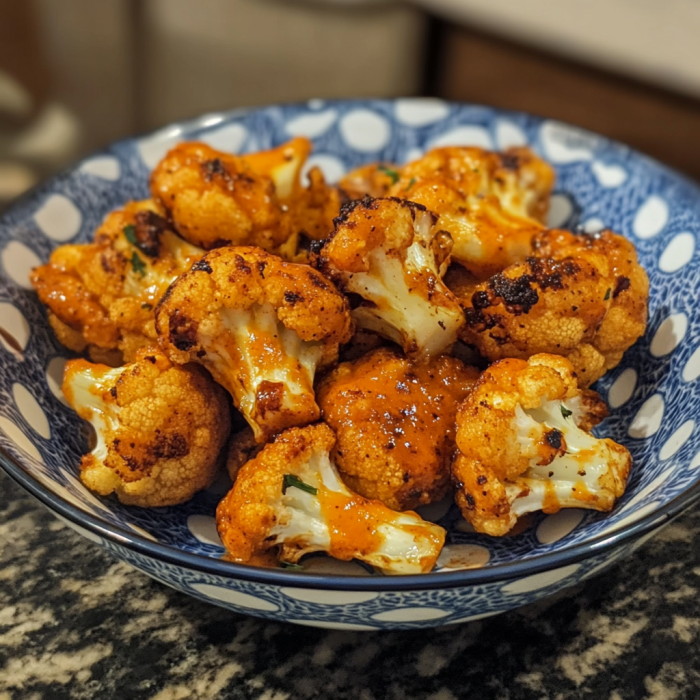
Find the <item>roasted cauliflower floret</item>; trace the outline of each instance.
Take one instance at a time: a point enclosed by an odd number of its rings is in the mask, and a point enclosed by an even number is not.
[[[361,301],[351,314],[358,327],[376,332],[401,345],[406,353],[415,358],[442,354],[454,343],[464,320],[458,301],[442,282],[441,278],[448,266],[451,243],[450,236],[435,227],[436,217],[420,205],[397,199],[372,199],[368,197],[344,205],[335,223],[335,230],[321,250],[317,262],[320,269],[337,283],[344,292],[356,295]]]
[[[451,357],[442,356],[419,363],[410,362],[393,349],[380,348],[354,362],[341,364],[322,380],[317,390],[317,398],[325,421],[336,432],[337,440],[332,457],[345,483],[362,496],[378,499],[394,510],[408,510],[443,498],[449,489],[450,464],[454,447],[454,426],[457,407],[478,377],[478,371]]]
[[[531,240],[533,235],[542,229],[548,211],[550,194],[554,181],[554,170],[527,148],[511,148],[500,154],[475,147],[448,147],[431,150],[419,159],[397,170],[399,177],[389,189],[389,195],[405,198],[421,204],[439,216],[440,228],[448,232],[454,241],[452,257],[481,280],[486,279],[513,263],[521,261],[531,254]]]
[[[295,183],[302,164],[308,152],[305,146],[302,154],[293,144],[288,150],[290,168],[279,151],[244,158],[220,152],[202,143],[185,142],[173,148],[151,173],[150,183],[152,196],[167,212],[178,232],[187,240],[207,250],[227,245],[255,245],[271,251],[285,242],[290,235],[289,220],[282,200],[296,193]],[[279,187],[275,187],[275,168]]]
[[[332,431],[325,423],[285,431],[240,469],[233,488],[217,508],[218,531],[231,560],[248,563],[265,550],[278,547],[278,558],[284,562],[295,563],[306,553],[323,551],[340,560],[358,559],[392,574],[413,574],[427,572],[433,568],[444,542],[445,531],[437,525],[424,521],[415,513],[396,513],[377,501],[366,499],[352,492],[343,484],[329,455],[336,441]]]
[[[644,332],[647,313],[648,281],[645,271],[638,265],[633,245],[620,236],[607,232],[601,236],[575,235],[565,231],[550,231],[537,236],[534,242],[537,252],[551,257],[533,257],[509,267],[489,280],[474,287],[464,286],[469,296],[461,298],[465,311],[466,323],[461,334],[462,340],[476,346],[483,355],[492,361],[508,357],[525,358],[543,352],[566,356],[573,364],[580,385],[587,387],[620,362],[623,354]]]
[[[609,511],[624,491],[631,466],[631,457],[627,449],[609,439],[597,439],[588,431],[608,414],[605,405],[594,391],[578,389],[571,362],[561,356],[541,354],[527,360],[511,359],[499,361],[486,370],[458,411],[457,420],[457,451],[452,467],[452,477],[457,490],[456,499],[464,517],[479,532],[497,536],[508,534],[520,515],[539,510],[550,513],[569,507]]]
[[[551,259],[530,258],[525,262],[512,265],[486,282],[479,284],[469,298],[463,300],[466,322],[460,337],[466,342],[475,345],[482,355],[492,361],[510,357],[526,358],[544,352],[570,356],[577,370],[581,384],[587,386],[601,376],[604,364],[591,345],[598,327],[605,317],[611,304],[607,262],[603,257],[595,255],[596,259],[574,258],[557,261]]]
[[[31,274],[31,280],[41,300],[48,307],[49,320],[60,342],[78,353],[89,347],[91,358],[104,359],[106,351],[114,351],[113,360],[118,363],[123,359],[130,361],[138,349],[155,341],[154,309],[159,299],[173,280],[203,255],[204,251],[187,243],[173,232],[152,201],[130,202],[123,209],[110,213],[96,233],[94,243],[62,246],[53,251],[48,264],[35,268]]]
[[[236,405],[253,429],[259,443],[287,427],[306,424],[319,418],[319,409],[314,398],[313,383],[316,369],[337,361],[339,343],[347,342],[353,331],[347,301],[326,278],[309,266],[288,263],[258,248],[246,247],[228,247],[211,251],[170,287],[157,310],[157,325],[161,345],[172,360],[179,363],[194,361],[203,364],[218,382],[230,392]]]
[[[230,425],[229,403],[224,391],[198,366],[175,366],[155,348],[146,348],[139,351],[135,362],[118,369],[81,360],[70,360],[66,365],[63,388],[66,399],[79,416],[93,424],[97,439],[96,447],[81,459],[81,482],[104,497],[114,492],[123,504],[147,507],[174,505],[188,500],[198,491],[210,486],[216,476],[219,454],[227,439]]]
[[[534,254],[561,260],[569,256],[574,258],[591,253],[602,255],[607,259],[609,267],[609,286],[610,306],[591,344],[604,359],[604,373],[619,364],[625,351],[645,333],[648,314],[649,281],[646,272],[638,262],[635,248],[632,242],[622,236],[607,230],[597,234],[583,234],[575,235],[567,231],[551,230],[537,235],[533,242]]]

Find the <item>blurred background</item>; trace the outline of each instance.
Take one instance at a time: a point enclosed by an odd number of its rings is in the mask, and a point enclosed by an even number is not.
[[[700,2],[689,0],[304,0],[0,0],[0,208],[54,170],[114,139],[208,111],[320,97],[427,95],[525,110],[565,120],[621,140],[700,179],[700,42]]]

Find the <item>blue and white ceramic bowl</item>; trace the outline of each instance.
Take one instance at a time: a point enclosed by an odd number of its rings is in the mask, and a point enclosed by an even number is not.
[[[640,545],[700,497],[700,432],[695,425],[700,402],[700,258],[696,250],[700,227],[700,190],[681,176],[622,145],[560,123],[521,114],[430,100],[322,102],[216,114],[166,128],[147,137],[123,140],[45,183],[9,210],[0,221],[0,461],[9,474],[75,530],[157,580],[199,598],[244,613],[308,625],[346,629],[414,628],[456,623],[493,615],[534,601],[593,576]],[[612,415],[599,430],[630,447],[635,463],[626,493],[611,514],[572,510],[536,518],[532,527],[516,536],[494,539],[470,532],[454,506],[435,504],[424,509],[424,515],[449,529],[448,542],[435,573],[395,578],[370,575],[357,565],[318,558],[307,564],[307,571],[266,570],[224,562],[214,523],[215,506],[228,487],[222,482],[180,507],[141,510],[90,494],[78,480],[78,461],[87,446],[79,418],[64,403],[59,387],[67,351],[56,342],[27,276],[32,267],[48,260],[51,250],[64,243],[88,241],[105,214],[128,200],[146,197],[149,170],[179,140],[196,139],[237,154],[274,146],[298,134],[313,138],[315,149],[308,166],[318,165],[332,182],[348,169],[373,160],[404,163],[432,146],[473,144],[493,149],[528,144],[556,167],[558,176],[550,223],[592,231],[608,226],[633,240],[652,283],[648,332],[596,387],[611,407]]]

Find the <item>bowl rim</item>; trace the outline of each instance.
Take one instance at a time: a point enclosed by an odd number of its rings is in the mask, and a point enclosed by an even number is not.
[[[66,501],[53,492],[32,474],[32,470],[0,445],[0,466],[10,477],[51,511],[102,539],[152,559],[226,579],[248,581],[275,586],[314,589],[366,591],[401,591],[455,588],[509,581],[568,566],[613,550],[661,527],[684,512],[700,499],[700,480],[657,509],[612,531],[553,552],[536,555],[524,560],[494,564],[486,567],[411,575],[383,576],[351,576],[299,573],[282,569],[271,569],[236,563],[184,551],[173,546],[148,539],[132,530],[102,520],[91,513]],[[176,129],[186,135],[189,130],[220,125],[228,121],[270,108],[309,108],[310,100],[210,112],[190,119],[175,121],[157,128],[114,141],[88,154],[36,185],[16,200],[0,217],[0,223],[13,209],[34,198],[58,178],[65,178],[78,171],[82,164],[97,156],[110,154],[112,148],[119,145],[133,144],[140,140]],[[480,104],[438,99],[449,106],[483,109],[505,116],[516,116],[541,122],[553,121],[594,137],[609,147],[619,148],[643,158],[652,166],[661,170],[697,190],[699,185],[686,175],[643,153],[620,142],[579,126],[537,114]],[[397,97],[393,98],[322,99],[323,107],[330,106],[379,104],[389,106],[400,100],[434,100],[428,97]]]

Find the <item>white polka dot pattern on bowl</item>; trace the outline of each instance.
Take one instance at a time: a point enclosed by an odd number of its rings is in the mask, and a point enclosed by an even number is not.
[[[570,219],[574,211],[574,207],[570,197],[564,194],[554,194],[551,198],[547,221],[548,228],[560,228]]]
[[[659,235],[666,225],[669,217],[669,210],[666,201],[657,195],[652,195],[647,200],[639,209],[633,221],[633,231],[636,236],[641,239],[649,239]]]
[[[651,354],[656,357],[661,357],[674,351],[684,338],[688,328],[688,316],[684,313],[678,313],[670,316],[664,320],[657,330],[652,339],[650,347]]]
[[[304,136],[310,138],[317,138],[326,133],[337,120],[338,115],[335,110],[332,109],[316,113],[303,115],[287,123],[286,128],[287,132],[292,136]]]
[[[499,149],[504,150],[513,147],[522,146],[526,146],[528,142],[527,137],[523,130],[516,124],[510,121],[504,120],[499,120],[496,125],[496,142]]]
[[[386,118],[372,111],[365,109],[361,109],[349,113],[340,120],[340,131],[343,138],[348,145],[361,152],[375,152],[385,147],[389,141],[391,133],[391,128]]]
[[[121,167],[117,158],[109,156],[100,156],[85,161],[80,167],[80,172],[109,181],[117,181],[121,174]]]
[[[34,220],[44,234],[53,240],[61,243],[66,242],[75,237],[80,230],[82,219],[81,212],[77,207],[68,197],[58,194],[53,194],[48,197],[34,216]]]
[[[611,408],[615,409],[625,404],[633,395],[637,382],[638,374],[633,368],[626,368],[615,380],[608,393],[608,402]]]
[[[692,382],[700,376],[700,346],[696,348],[687,361],[682,372],[682,377],[685,382]]]
[[[566,124],[554,121],[545,121],[541,127],[540,132],[540,138],[543,148],[545,157],[557,164],[567,164],[592,160],[596,139],[593,135]]]
[[[221,547],[223,546],[216,527],[216,520],[213,516],[199,515],[190,515],[187,520],[187,526],[193,536],[203,543]]]
[[[28,275],[33,268],[40,265],[41,261],[36,254],[28,246],[18,241],[10,241],[3,250],[1,255],[2,265],[6,276],[16,284],[25,289],[33,289]]]
[[[0,303],[0,344],[9,352],[19,359],[23,359],[23,354],[30,336],[30,331],[28,322],[19,310],[13,304],[7,303]]]
[[[435,123],[443,119],[449,115],[450,108],[448,104],[441,100],[432,98],[422,98],[418,99],[401,99],[396,101],[395,106],[395,113],[397,120],[401,123],[409,126],[420,127]]]
[[[507,594],[519,594],[547,588],[564,580],[571,576],[579,570],[581,564],[574,564],[568,566],[539,573],[506,584],[502,587],[502,591]]]
[[[488,548],[484,546],[473,544],[450,544],[445,546],[439,556],[436,567],[441,572],[465,569],[481,568],[490,562],[490,553]]]
[[[29,456],[38,462],[43,462],[43,458],[38,450],[31,440],[27,436],[16,424],[4,416],[0,416],[0,429],[18,449],[22,450]]]
[[[30,427],[34,429],[40,436],[47,440],[51,437],[51,433],[49,423],[45,413],[37,401],[25,386],[20,383],[15,383],[12,388],[13,396],[16,405],[22,416]]]
[[[592,171],[601,186],[607,188],[615,188],[621,186],[626,180],[628,175],[625,169],[618,165],[614,164],[607,164],[600,161],[594,161],[591,165]]]
[[[296,600],[334,606],[359,604],[371,601],[379,597],[379,593],[371,591],[355,591],[329,590],[325,591],[311,588],[284,587],[280,589],[282,594]]]
[[[545,544],[550,544],[559,540],[565,537],[573,531],[581,522],[585,514],[584,510],[578,509],[563,509],[557,513],[549,515],[538,525],[536,532],[536,536],[540,543]]]
[[[659,259],[659,269],[667,273],[674,273],[687,265],[691,260],[694,254],[696,245],[694,235],[690,233],[685,232],[677,235],[671,240],[664,250]]]
[[[308,176],[308,172],[314,167],[318,167],[324,175],[325,180],[329,183],[336,183],[342,178],[346,171],[344,163],[338,158],[331,155],[320,153],[316,153],[309,157],[302,170],[302,184],[307,187],[309,183]]]
[[[639,508],[632,509],[629,515],[618,520],[603,530],[602,534],[610,534],[634,523],[640,520],[646,515],[654,512],[659,507],[659,501],[652,501]]]
[[[663,445],[659,453],[660,460],[666,460],[675,455],[686,443],[692,434],[695,427],[695,421],[691,419],[684,422],[668,439]]]
[[[265,599],[246,593],[237,590],[206,584],[195,583],[191,587],[202,596],[209,598],[238,607],[262,611],[274,612],[278,610],[279,606]]]
[[[447,146],[474,146],[489,149],[493,148],[493,143],[490,134],[485,128],[477,126],[462,126],[454,129],[432,140],[429,145],[431,148],[435,148]]]
[[[389,622],[416,622],[428,620],[436,620],[450,615],[452,611],[429,607],[413,608],[400,608],[379,613],[372,616],[372,619]]]
[[[584,222],[582,226],[582,230],[586,233],[592,234],[597,233],[603,231],[606,227],[604,222],[600,218],[596,217],[592,217]]]
[[[628,432],[629,436],[635,438],[645,438],[650,437],[658,431],[664,414],[665,404],[662,396],[657,393],[644,402],[635,416],[629,427]]]
[[[67,406],[68,403],[62,391],[62,384],[64,371],[67,360],[63,357],[55,357],[50,360],[46,370],[46,378],[48,386],[52,394],[62,403]]]
[[[248,135],[247,129],[238,124],[232,124],[206,133],[202,136],[201,140],[212,148],[228,153],[235,154],[239,154]]]

